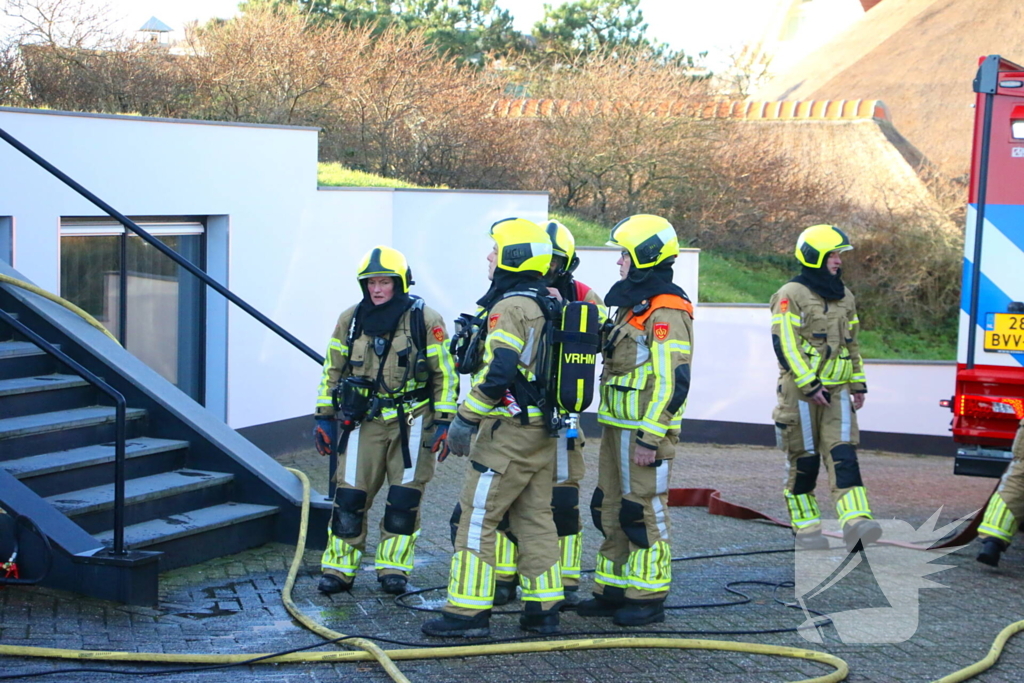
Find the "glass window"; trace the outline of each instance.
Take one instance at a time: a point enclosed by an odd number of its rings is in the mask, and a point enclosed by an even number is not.
[[[62,225],[61,250],[61,296],[78,305],[95,317],[120,339],[128,350],[194,399],[203,403],[204,289],[196,278],[142,239],[132,234],[127,237],[127,308],[125,321],[120,321],[120,226],[66,223]],[[151,226],[142,224],[164,244],[195,265],[204,268],[204,237],[201,224]]]

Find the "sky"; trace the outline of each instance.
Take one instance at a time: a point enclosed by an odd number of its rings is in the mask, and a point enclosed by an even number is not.
[[[640,7],[649,26],[648,34],[655,39],[692,54],[708,51],[712,60],[721,59],[743,43],[745,39],[757,33],[765,19],[765,12],[773,3],[767,0],[641,0]],[[197,19],[203,21],[213,17],[229,17],[237,12],[237,0],[105,0],[115,13],[125,17],[125,27],[136,29],[153,15],[178,32],[188,20]],[[518,30],[528,32],[543,16],[544,0],[498,0],[498,5],[513,15]],[[553,5],[560,4],[561,0],[546,0]]]

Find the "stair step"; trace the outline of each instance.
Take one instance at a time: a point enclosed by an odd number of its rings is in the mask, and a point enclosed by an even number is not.
[[[12,418],[0,419],[0,441],[7,439],[63,430],[76,427],[86,427],[116,422],[116,411],[114,407],[104,406],[91,406]],[[146,415],[146,410],[137,408],[126,408],[126,420],[140,419]]]
[[[0,359],[44,354],[46,353],[32,343],[21,341],[4,341],[0,343]]]
[[[228,502],[222,504],[177,514],[132,525],[126,526],[124,539],[127,547],[140,549],[156,544],[209,531],[250,520],[269,516],[278,513],[279,507]],[[93,535],[100,541],[107,545],[113,545],[113,530]]]
[[[184,469],[129,480],[125,482],[125,503],[126,507],[211,487],[229,484],[234,479],[233,474]],[[114,506],[114,484],[107,484],[47,497],[46,500],[68,517],[72,517],[109,510]]]
[[[0,380],[0,397],[11,396],[39,392],[65,389],[84,386],[89,386],[88,381],[76,375],[52,374],[43,376],[23,377]]]
[[[56,360],[30,342],[6,340],[8,341],[0,341],[0,379],[39,375],[43,375],[54,372],[56,367],[60,367]]]
[[[105,443],[62,451],[48,453],[2,462],[0,465],[18,479],[40,476],[111,463],[115,461],[115,443]],[[189,447],[189,441],[161,439],[146,437],[126,439],[125,448],[126,460]]]

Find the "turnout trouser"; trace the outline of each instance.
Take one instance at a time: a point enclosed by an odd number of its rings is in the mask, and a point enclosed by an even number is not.
[[[1012,459],[1001,479],[998,488],[989,501],[981,524],[978,529],[979,535],[983,538],[995,537],[1009,544],[1018,527],[1020,519],[1024,516],[1024,466],[1021,461],[1024,457],[1024,421],[1021,422],[1012,446]]]
[[[378,576],[393,574],[407,575],[412,569],[416,542],[420,527],[420,503],[425,485],[434,475],[434,459],[424,438],[424,420],[428,425],[433,419],[425,406],[415,412],[408,432],[411,467],[405,468],[400,437],[400,428],[397,418],[387,422],[377,419],[362,423],[350,436],[346,452],[339,455],[335,481],[337,486],[327,546],[322,557],[322,573],[336,575],[347,583],[353,580],[366,544],[368,522],[366,514],[387,477],[389,484],[385,513],[380,525],[380,540],[377,546],[375,565]]]
[[[612,601],[651,601],[664,600],[668,593],[671,581],[670,519],[668,513],[668,492],[671,469],[677,437],[672,431],[666,436],[658,450],[655,466],[641,467],[634,464],[632,459],[637,431],[604,425],[599,460],[599,481],[591,502],[594,525],[603,533],[604,540],[598,551],[594,594]]]
[[[563,586],[567,590],[575,590],[580,581],[582,543],[582,528],[579,509],[579,484],[585,473],[585,468],[582,451],[584,444],[582,431],[574,443],[574,448],[570,450],[563,430],[558,439],[557,444],[551,506],[559,542],[560,556],[559,564]],[[516,568],[518,553],[517,543],[520,539],[514,528],[507,529],[503,523],[498,529],[496,553],[496,578],[498,583],[514,584],[516,580]]]
[[[523,600],[527,611],[544,612],[556,609],[563,598],[557,535],[551,509],[553,471],[555,466],[556,442],[542,426],[524,426],[508,420],[490,418],[482,420],[469,456],[470,461],[460,499],[448,590],[448,601],[443,611],[464,616],[472,616],[491,609],[495,592],[497,528],[507,512],[511,526],[524,542],[519,551],[517,563]]]
[[[859,430],[848,384],[828,387],[831,397],[829,405],[821,406],[805,401],[793,381],[785,380],[779,384],[778,405],[773,414],[776,430],[777,445],[788,457],[787,477],[784,494],[793,530],[798,534],[819,533],[821,528],[821,515],[814,493],[821,462],[825,463],[830,488],[841,526],[856,518],[871,518],[871,512],[860,473],[856,450],[859,440]]]

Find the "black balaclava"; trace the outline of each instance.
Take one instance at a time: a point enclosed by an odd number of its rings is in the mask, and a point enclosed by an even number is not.
[[[801,274],[791,280],[807,287],[820,296],[827,300],[837,301],[843,299],[845,295],[845,286],[842,280],[842,268],[838,271],[836,275],[832,275],[828,270],[826,263],[818,268],[812,268],[802,264]]]
[[[547,291],[544,285],[544,281],[539,274],[532,272],[512,272],[499,268],[495,268],[490,288],[484,296],[476,303],[489,311],[506,293],[514,291],[532,291],[546,296]]]
[[[381,336],[392,332],[396,329],[403,314],[408,310],[412,303],[412,299],[408,293],[402,291],[401,279],[395,277],[391,277],[394,284],[394,293],[391,299],[380,305],[373,304],[370,298],[366,281],[359,281],[363,292],[363,298],[356,313],[363,333],[372,336]]]
[[[626,278],[615,283],[604,298],[606,306],[625,307],[633,307],[655,296],[662,294],[671,294],[679,296],[690,301],[684,290],[672,282],[673,276],[672,266],[676,258],[669,258],[659,264],[648,269],[639,269],[632,264]]]

